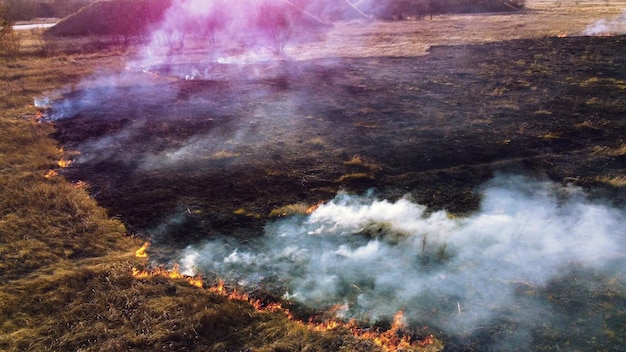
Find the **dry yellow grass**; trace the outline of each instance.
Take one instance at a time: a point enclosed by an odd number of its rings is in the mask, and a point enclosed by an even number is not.
[[[117,58],[75,55],[71,57],[37,58],[23,58],[19,60],[0,61],[0,66],[7,75],[19,75],[22,68],[25,73],[24,83],[2,101],[4,109],[0,110],[0,246],[0,351],[69,351],[184,350],[207,351],[244,350],[274,351],[278,349],[324,351],[339,346],[352,351],[380,350],[370,342],[357,339],[346,330],[315,332],[303,325],[292,321],[282,312],[258,312],[246,301],[233,301],[211,292],[193,287],[184,280],[173,280],[161,277],[138,280],[132,277],[131,268],[142,264],[145,260],[134,256],[143,241],[125,235],[126,230],[120,221],[112,218],[89,195],[84,183],[71,183],[63,178],[58,162],[67,156],[49,136],[54,130],[51,124],[36,122],[32,99],[50,89],[58,88],[100,68],[102,63],[115,64]],[[84,65],[77,71],[73,70],[71,61],[84,60]],[[59,174],[47,177],[54,168]]]
[[[526,10],[518,13],[507,13],[466,15],[460,14],[436,16],[432,20],[389,22],[371,21],[366,19],[336,24],[325,36],[324,41],[288,47],[286,51],[289,56],[305,59],[328,57],[407,56],[425,55],[430,47],[436,45],[452,45],[490,42],[515,39],[536,38],[564,35],[579,35],[589,26],[600,20],[617,20],[626,9],[626,5],[622,0],[591,1],[526,0]],[[622,33],[626,33],[626,28],[622,28]]]
[[[362,157],[358,155],[354,155],[350,160],[344,162],[344,165],[354,167],[361,168],[369,170],[373,172],[381,170],[382,166],[380,164],[367,160],[366,160]]]
[[[613,187],[626,187],[626,175],[607,175],[603,176],[599,176],[595,178],[596,181],[607,184]]]
[[[312,332],[288,320],[283,314],[260,314],[243,302],[233,302],[190,286],[184,282],[157,278],[136,281],[130,274],[130,266],[142,264],[132,256],[142,242],[125,235],[123,223],[111,217],[91,198],[85,188],[66,181],[62,176],[44,177],[64,154],[49,136],[54,126],[34,122],[33,99],[47,92],[73,84],[97,69],[124,66],[125,57],[113,52],[40,57],[36,55],[44,45],[37,33],[24,34],[22,45],[27,56],[0,60],[0,225],[0,350],[109,351],[186,348],[192,346],[198,350],[232,350],[250,347],[259,350],[331,350],[341,342],[346,350],[377,350],[371,344],[356,341],[341,331],[324,334]],[[404,56],[424,55],[431,46],[489,42],[510,39],[579,34],[598,20],[618,18],[626,6],[623,0],[597,1],[568,1],[528,0],[526,12],[516,14],[464,15],[437,16],[432,20],[409,22],[374,22],[362,20],[336,24],[323,41],[287,47],[287,53],[295,58],[306,59],[323,57]],[[597,179],[620,188],[625,184],[624,175],[613,175]],[[342,175],[338,182],[372,179],[368,172]],[[624,156],[626,148],[622,146],[617,148],[600,147],[592,152]],[[277,210],[277,214],[306,212],[305,205],[296,204]],[[346,162],[346,166],[360,166],[375,171],[377,166],[355,158]],[[311,145],[325,146],[324,139],[310,140]],[[235,156],[225,152],[215,154],[218,158]],[[615,84],[623,89],[624,81]],[[559,137],[544,134],[543,138]]]
[[[295,215],[304,215],[309,213],[310,205],[303,203],[298,203],[292,204],[287,205],[274,209],[270,212],[269,217],[273,218],[276,217],[283,217]]]

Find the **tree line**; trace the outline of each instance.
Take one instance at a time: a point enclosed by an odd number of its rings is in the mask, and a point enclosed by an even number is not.
[[[381,19],[395,19],[420,18],[445,13],[458,13],[496,11],[507,11],[524,8],[525,0],[359,0],[271,0],[267,2],[277,4],[282,3],[290,3],[299,6],[323,18],[334,20],[345,18],[359,16],[359,12]],[[0,5],[7,7],[13,20],[29,20],[35,18],[54,17],[61,18],[69,15],[96,0],[0,0]],[[155,0],[155,4],[163,1]]]
[[[369,9],[374,17],[381,19],[386,19],[401,20],[410,18],[417,19],[421,19],[425,17],[448,13],[460,13],[493,12],[510,11],[523,9],[525,5],[525,0],[381,0],[366,0],[359,3],[359,7]]]
[[[15,21],[31,20],[37,18],[61,18],[67,16],[94,1],[95,0],[50,0],[46,1],[38,0],[0,0],[0,5],[8,9],[10,17]]]

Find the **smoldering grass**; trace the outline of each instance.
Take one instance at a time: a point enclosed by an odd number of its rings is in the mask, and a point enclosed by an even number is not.
[[[271,211],[269,215],[270,218],[275,218],[289,216],[298,215],[306,215],[311,207],[312,206],[304,203],[297,203],[295,204],[290,204],[276,208]]]
[[[597,176],[593,179],[601,183],[611,185],[609,186],[616,187],[626,187],[626,175],[614,175],[611,174],[607,175]]]
[[[592,150],[593,154],[609,156],[621,156],[626,155],[626,144],[620,144],[622,145],[616,147],[602,146],[595,146]]]
[[[122,223],[114,219],[89,196],[86,189],[66,181],[62,175],[45,178],[46,173],[65,155],[50,137],[53,126],[36,122],[26,117],[35,115],[35,109],[17,106],[32,102],[31,92],[41,93],[60,80],[29,66],[36,78],[33,82],[51,80],[29,92],[31,82],[19,93],[15,104],[0,114],[0,186],[0,258],[0,349],[8,351],[39,350],[119,350],[192,349],[210,351],[260,349],[266,346],[308,346],[317,351],[324,345],[344,346],[351,350],[358,350],[363,343],[347,335],[327,335],[310,332],[277,313],[271,315],[258,313],[246,302],[235,302],[190,286],[186,283],[160,278],[137,280],[131,276],[130,267],[138,264],[130,248],[139,248],[141,241],[124,235],[126,231]]]
[[[603,272],[613,260],[623,263],[623,255],[612,253],[612,249],[626,234],[618,230],[625,219],[619,210],[586,200],[579,189],[512,176],[497,178],[485,187],[481,211],[466,217],[449,217],[446,212],[427,213],[426,208],[404,199],[393,202],[343,194],[321,206],[308,217],[300,216],[285,217],[268,224],[264,237],[245,245],[230,244],[230,250],[216,241],[188,248],[180,255],[200,272],[207,270],[221,273],[235,281],[254,286],[275,276],[285,278],[281,288],[290,299],[316,307],[347,303],[346,316],[373,320],[387,318],[399,309],[416,321],[437,326],[450,334],[472,335],[477,326],[487,326],[491,332],[502,321],[510,325],[504,331],[494,330],[491,343],[504,344],[528,340],[532,330],[543,320],[560,319],[553,314],[545,297],[537,294],[559,277],[564,269],[577,263]]]
[[[225,150],[220,150],[216,152],[212,154],[211,153],[210,159],[215,160],[219,160],[230,159],[238,157],[240,154],[236,152]]]
[[[339,177],[337,180],[338,183],[351,182],[357,182],[373,180],[375,178],[374,177],[367,173],[361,172],[356,172],[358,173],[353,173],[345,174]]]
[[[383,168],[382,167],[381,165],[373,161],[368,160],[365,158],[359,155],[355,155],[349,160],[344,162],[344,165],[349,166],[361,168],[373,171],[379,171]]]

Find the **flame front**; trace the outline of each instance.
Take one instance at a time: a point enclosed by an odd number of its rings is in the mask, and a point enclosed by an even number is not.
[[[383,332],[365,332],[359,335],[360,337],[370,339],[383,348],[384,351],[396,351],[406,349],[413,346],[410,335],[405,335],[402,331],[405,327],[403,312],[399,311],[395,315],[390,329]]]
[[[311,320],[307,323],[297,320],[292,313],[279,302],[268,302],[251,297],[248,293],[240,292],[236,289],[227,289],[224,280],[219,280],[217,284],[206,289],[209,292],[224,296],[231,300],[245,301],[252,305],[258,312],[273,312],[278,311],[283,313],[292,321],[307,327],[313,331],[322,332],[339,329],[344,329],[351,332],[356,338],[369,340],[380,346],[384,352],[393,352],[415,348],[423,348],[428,347],[434,350],[440,350],[441,344],[434,336],[430,335],[421,340],[413,340],[410,335],[404,332],[405,326],[404,316],[402,311],[395,314],[390,330],[382,331],[373,331],[364,329],[354,320],[345,321],[336,317],[338,311],[347,309],[346,306],[339,305],[331,308],[327,314],[331,317],[320,322]],[[179,271],[179,265],[175,264],[170,271],[159,267],[148,270],[142,270],[132,267],[132,277],[139,279],[146,279],[157,276],[165,277],[177,280],[181,279],[186,281],[191,285],[202,289],[204,285],[201,278],[184,275]],[[142,258],[147,257],[146,251],[149,246],[148,241],[136,251],[136,256]]]

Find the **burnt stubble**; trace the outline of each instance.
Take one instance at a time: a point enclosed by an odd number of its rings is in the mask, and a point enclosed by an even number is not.
[[[212,71],[227,70],[232,78],[185,81],[158,74],[132,73],[152,81],[151,85],[131,86],[90,94],[71,92],[91,97],[88,106],[74,115],[56,121],[56,138],[67,148],[82,152],[75,165],[64,172],[69,179],[87,181],[98,201],[115,215],[119,215],[131,229],[147,236],[172,213],[186,214],[179,236],[198,239],[215,234],[230,234],[244,238],[255,234],[273,209],[298,202],[312,204],[330,199],[339,189],[359,193],[372,188],[388,199],[408,194],[421,204],[458,213],[472,212],[478,204],[475,188],[499,172],[513,172],[588,186],[623,203],[623,190],[600,180],[623,170],[625,161],[622,154],[601,151],[621,149],[626,129],[624,36],[527,39],[486,44],[433,47],[425,57],[393,57],[318,59],[309,61],[280,60],[232,67],[228,65],[211,66]],[[186,63],[175,69],[186,70]]]

